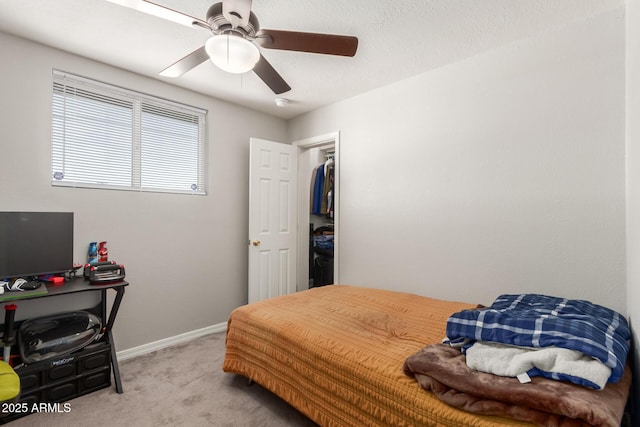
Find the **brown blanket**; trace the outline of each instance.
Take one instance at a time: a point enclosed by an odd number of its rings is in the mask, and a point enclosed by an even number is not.
[[[406,359],[403,370],[409,376],[414,377],[424,389],[432,391],[442,401],[454,407],[477,414],[505,416],[543,426],[558,427],[569,427],[586,425],[616,427],[620,426],[631,382],[631,372],[627,365],[623,378],[617,383],[607,385],[604,390],[598,391],[566,382],[557,381],[535,376],[531,383],[521,384],[516,378],[502,377],[473,370],[467,367],[465,357],[459,350],[443,344],[434,344],[425,347]]]

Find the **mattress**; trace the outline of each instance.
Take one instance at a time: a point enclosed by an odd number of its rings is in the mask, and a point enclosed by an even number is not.
[[[403,373],[403,361],[427,344],[438,343],[445,337],[446,322],[451,313],[476,306],[468,303],[445,301],[405,293],[344,285],[329,285],[242,306],[232,312],[228,323],[223,371],[242,375],[264,386],[321,426],[419,426],[423,425],[460,427],[465,426],[485,427],[524,425],[528,424],[505,418],[472,414],[444,404],[431,392],[423,390],[418,383]]]

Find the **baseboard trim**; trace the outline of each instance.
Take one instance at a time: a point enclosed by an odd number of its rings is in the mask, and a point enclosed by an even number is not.
[[[227,322],[222,323],[210,326],[171,337],[132,348],[117,352],[118,361],[122,361],[146,354],[192,340],[206,335],[225,331],[227,327]]]

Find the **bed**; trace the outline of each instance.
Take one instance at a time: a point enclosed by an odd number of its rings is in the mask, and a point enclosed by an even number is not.
[[[330,285],[258,302],[237,308],[231,313],[227,328],[224,371],[241,375],[264,386],[321,426],[488,426],[524,426],[532,423],[510,418],[515,412],[492,406],[486,414],[469,412],[469,407],[479,403],[466,401],[457,407],[454,401],[462,395],[451,387],[413,372],[407,365],[413,360],[419,372],[423,361],[438,360],[444,367],[458,363],[461,356],[459,350],[435,357],[427,352],[446,347],[440,344],[446,333],[447,319],[455,312],[476,308],[475,304],[439,300],[400,292],[344,285]],[[608,393],[607,399],[598,404],[601,394],[595,400],[597,405],[611,407],[612,417],[620,424],[630,383],[630,375],[625,370],[625,376],[616,386],[592,393]],[[559,426],[589,425],[566,417],[546,417],[542,423],[552,422]],[[534,378],[535,382],[554,381],[544,378]],[[453,397],[454,402],[443,400],[442,395]],[[460,378],[460,371],[451,377]]]

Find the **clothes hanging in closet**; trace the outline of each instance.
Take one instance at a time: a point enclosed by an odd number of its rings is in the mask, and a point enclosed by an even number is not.
[[[324,185],[324,165],[321,165],[314,169],[312,180],[312,195],[311,202],[312,200],[311,213],[313,214],[320,215],[321,213],[322,198]]]
[[[335,192],[334,187],[334,167],[332,162],[325,170],[325,184],[323,194],[323,201],[321,209],[321,213],[329,218],[333,218],[334,200],[334,196]]]
[[[311,183],[312,187],[311,208],[311,213],[318,215],[325,215],[330,218],[333,218],[334,200],[335,191],[334,188],[334,164],[333,159],[329,159],[328,161],[320,165],[313,170]]]

